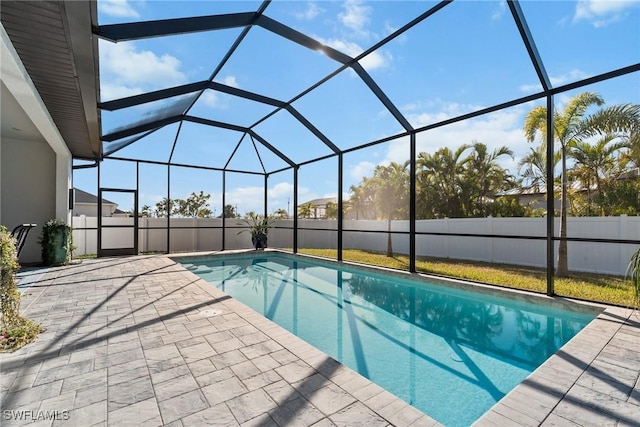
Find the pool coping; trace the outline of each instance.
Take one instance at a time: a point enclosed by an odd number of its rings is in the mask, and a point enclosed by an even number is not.
[[[486,285],[454,279],[446,279],[421,273],[412,273],[390,269],[322,258],[276,250],[266,250],[264,254],[280,254],[311,259],[318,262],[335,263],[380,273],[390,274],[403,278],[434,281],[463,289],[470,289],[499,296],[509,295],[525,301],[546,304],[571,310],[597,312],[597,317],[478,419],[474,422],[473,426],[532,426],[561,421],[571,423],[565,412],[574,410],[575,405],[590,407],[588,403],[576,402],[570,393],[574,387],[584,387],[578,381],[598,360],[607,346],[624,326],[629,324],[634,313],[633,309],[539,294],[528,291]],[[282,346],[305,349],[296,355],[313,367],[320,355],[324,358],[331,357],[238,301],[233,299],[243,307],[242,311],[252,322],[256,321],[268,330],[278,330],[278,336],[285,340]],[[231,257],[255,255],[256,251],[239,250],[219,252],[171,254],[167,257],[175,261],[225,256]],[[366,382],[379,387],[346,366],[341,365],[359,377],[359,382]],[[396,399],[398,407],[404,405],[417,409],[391,394]],[[640,402],[640,379],[638,379],[636,397]],[[189,272],[212,289],[216,289],[193,273]],[[436,425],[440,423],[423,414],[434,423],[420,425]],[[560,407],[560,415],[553,413]],[[307,360],[306,355],[313,355]]]

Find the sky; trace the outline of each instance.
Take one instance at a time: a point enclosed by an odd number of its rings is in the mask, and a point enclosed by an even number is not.
[[[361,66],[415,129],[541,91],[541,87],[505,1],[457,0],[360,60]],[[303,47],[255,25],[213,81],[282,101],[294,101],[291,105],[342,151],[404,132],[402,126],[352,69],[347,69],[298,99],[299,94],[342,66],[322,52]],[[524,1],[520,4],[552,84],[559,86],[640,62],[640,1]],[[208,79],[242,30],[236,28],[116,43],[99,40],[101,101],[106,101]],[[436,1],[272,1],[263,14],[354,58],[435,5]],[[170,158],[176,163],[262,172],[280,170],[288,165],[258,142],[245,137],[232,157],[243,133],[191,123],[168,125],[113,154],[118,157],[165,161]],[[418,151],[432,152],[446,146],[452,149],[478,140],[492,149],[505,145],[514,152],[514,158],[503,158],[500,163],[517,176],[517,162],[535,145],[527,142],[522,129],[526,113],[543,103],[542,99],[417,134]],[[164,1],[98,0],[98,25],[255,11],[261,1]],[[332,152],[287,111],[279,111],[252,129],[295,162],[305,162]],[[189,115],[249,127],[275,108],[208,89],[194,104]],[[344,154],[344,194],[372,172],[376,165],[409,160],[408,137]],[[170,197],[179,199],[200,191],[211,194],[210,209],[220,215],[222,173],[171,167]],[[299,203],[316,198],[336,196],[339,190],[337,156],[299,168]],[[103,135],[151,117],[159,111],[169,114],[181,110],[195,98],[190,95],[102,114]],[[570,97],[586,90],[601,93],[607,104],[640,103],[640,73],[636,73],[555,96],[556,107],[562,108]],[[263,176],[226,173],[227,203],[237,206],[239,213],[263,210]],[[141,165],[139,205],[153,205],[167,195],[167,166]],[[293,175],[290,170],[268,176],[268,212],[285,208],[293,213]],[[136,166],[106,159],[102,164],[101,187],[135,189]],[[96,193],[96,170],[85,169],[74,173],[74,187]],[[104,197],[119,203],[122,210],[131,209],[132,198],[111,192]],[[115,142],[104,143],[108,152]]]

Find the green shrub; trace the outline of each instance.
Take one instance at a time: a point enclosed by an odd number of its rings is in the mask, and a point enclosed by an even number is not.
[[[19,268],[16,251],[15,240],[4,226],[0,226],[0,256],[1,260],[0,275],[0,312],[2,316],[0,320],[0,351],[13,351],[33,341],[42,330],[41,326],[30,320],[20,316],[20,294],[15,282],[15,275]]]
[[[55,265],[66,264],[70,263],[73,247],[71,227],[61,220],[53,219],[46,222],[43,227],[41,236],[39,241],[42,247],[42,259],[45,265]]]

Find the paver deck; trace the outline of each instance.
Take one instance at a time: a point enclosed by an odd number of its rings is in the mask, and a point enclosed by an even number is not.
[[[37,341],[16,352],[1,355],[2,426],[26,425],[49,426],[67,425],[196,426],[206,425],[243,426],[431,426],[439,423],[202,280],[166,256],[139,256],[135,257],[87,260],[80,264],[32,272],[22,305],[23,312],[47,328]],[[475,423],[480,426],[589,425],[640,426],[640,328],[638,312],[611,307]]]

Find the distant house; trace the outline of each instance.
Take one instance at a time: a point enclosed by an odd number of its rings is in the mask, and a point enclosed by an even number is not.
[[[326,212],[327,204],[332,203],[337,205],[337,197],[331,197],[329,198],[323,198],[311,200],[304,203],[298,205],[297,210],[298,216],[302,218],[321,219],[326,219]],[[306,214],[307,208],[309,208]]]
[[[499,193],[495,195],[496,199],[505,197],[514,198],[518,201],[520,205],[528,207],[532,209],[546,209],[546,187],[542,186],[534,185],[535,186],[516,188],[510,189]],[[561,209],[560,201],[557,197],[554,201],[554,209]]]
[[[84,215],[88,217],[97,217],[98,197],[92,194],[76,188],[73,189],[74,194],[73,199],[74,203],[73,208],[73,216],[79,216]],[[103,217],[119,216],[124,215],[128,215],[127,213],[117,209],[117,203],[104,199],[103,198],[102,209],[102,213]]]

